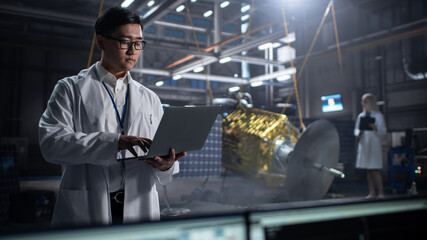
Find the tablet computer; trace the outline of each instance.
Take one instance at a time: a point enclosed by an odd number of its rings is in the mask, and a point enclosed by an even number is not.
[[[374,118],[367,116],[366,117],[362,117],[360,118],[360,122],[359,129],[362,130],[372,131],[373,129],[370,125],[371,123],[375,123],[375,118]]]
[[[193,107],[166,107],[163,115],[147,154],[142,156],[119,159],[117,160],[127,160],[145,158],[152,158],[158,156],[164,156],[169,155],[170,148],[174,148],[176,153],[200,150],[204,145],[208,135],[220,111],[221,106],[197,106]]]

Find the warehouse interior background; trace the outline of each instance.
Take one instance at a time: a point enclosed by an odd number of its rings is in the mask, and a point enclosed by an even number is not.
[[[332,122],[339,132],[340,144],[339,165],[346,175],[345,179],[335,178],[324,199],[358,197],[367,196],[366,173],[355,168],[357,140],[353,135],[354,121],[362,109],[360,102],[362,94],[369,92],[375,95],[386,122],[388,132],[383,141],[384,168],[382,172],[387,195],[406,194],[412,183],[410,176],[413,171],[419,193],[427,189],[427,96],[427,2],[422,0],[338,0],[334,1],[324,0],[152,0],[135,0],[127,8],[141,15],[144,25],[143,35],[147,43],[136,66],[131,72],[133,78],[155,92],[164,104],[169,106],[210,105],[244,99],[247,106],[287,115],[290,121],[299,129],[301,119],[308,124],[318,119],[326,119]],[[54,86],[59,79],[73,75],[100,59],[100,51],[94,46],[93,55],[90,54],[96,19],[100,9],[120,6],[122,1],[109,0],[43,1],[19,0],[0,0],[0,78],[3,82],[0,95],[1,100],[0,139],[2,145],[1,204],[0,221],[3,231],[48,229],[49,209],[41,221],[23,220],[30,212],[12,216],[10,212],[19,210],[8,206],[13,205],[10,196],[22,197],[22,192],[37,191],[50,197],[59,187],[61,167],[47,163],[40,153],[38,139],[38,124]],[[280,191],[269,189],[253,179],[247,179],[221,166],[221,119],[230,112],[225,112],[217,119],[203,151],[191,153],[181,161],[182,170],[166,188],[169,204],[189,208],[193,215],[216,214],[250,209],[258,204],[287,202]],[[411,156],[403,156],[396,164],[412,168],[400,174],[396,180],[405,183],[400,189],[394,189],[390,184],[389,150],[395,147],[412,148],[414,163],[410,165]],[[322,96],[341,96],[343,110],[330,112],[322,110]],[[162,207],[166,206],[165,189],[159,186]],[[298,80],[296,92],[293,80]]]

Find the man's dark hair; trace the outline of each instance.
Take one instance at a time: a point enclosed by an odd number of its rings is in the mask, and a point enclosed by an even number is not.
[[[106,10],[102,12],[101,16],[97,20],[95,26],[95,30],[96,34],[100,35],[105,34],[110,34],[116,30],[119,27],[126,24],[138,24],[141,26],[141,30],[143,30],[142,20],[138,15],[130,11],[130,10],[119,7],[115,7]]]

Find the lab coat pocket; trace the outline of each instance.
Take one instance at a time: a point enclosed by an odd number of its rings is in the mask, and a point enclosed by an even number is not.
[[[154,116],[152,113],[147,112],[143,112],[142,115],[142,121],[141,125],[142,129],[141,129],[144,134],[148,138],[153,139],[155,132],[156,128],[153,127],[155,123],[159,122],[158,121]]]
[[[90,223],[89,198],[90,191],[82,190],[60,190],[58,193],[58,197],[55,209],[55,218],[61,222],[66,222],[66,225],[84,225]]]

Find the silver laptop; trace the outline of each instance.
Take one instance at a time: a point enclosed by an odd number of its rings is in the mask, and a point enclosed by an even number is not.
[[[148,155],[143,156],[119,159],[117,160],[127,160],[143,158],[152,158],[158,156],[164,156],[169,155],[170,148],[175,149],[175,153],[185,152],[199,150],[203,147],[210,131],[220,111],[221,106],[196,106],[194,107],[167,107],[164,111],[164,113],[151,145],[147,154]]]

